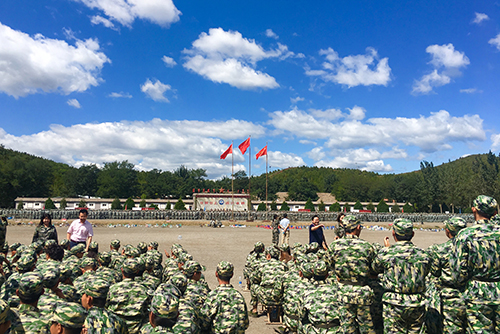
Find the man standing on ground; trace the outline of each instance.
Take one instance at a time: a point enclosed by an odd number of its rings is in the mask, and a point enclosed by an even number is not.
[[[273,219],[271,224],[272,232],[272,242],[274,245],[278,246],[279,242],[279,218],[277,214],[274,214]]]
[[[285,213],[283,214],[283,218],[280,222],[279,227],[281,231],[280,237],[281,235],[280,242],[280,246],[285,243],[288,244],[289,244],[290,232],[290,222],[288,218],[287,217],[287,213]]]
[[[93,229],[91,224],[87,221],[88,213],[87,209],[81,209],[79,213],[79,219],[73,221],[68,229],[67,234],[67,238],[70,242],[70,248],[72,248],[78,244],[82,244],[85,246],[85,250],[88,251],[88,248],[92,240],[93,234]]]
[[[309,243],[312,244],[313,242],[317,242],[323,249],[327,250],[328,248],[325,237],[324,236],[323,227],[324,229],[324,224],[319,224],[319,218],[316,214],[312,218],[312,222],[310,226],[309,227]]]

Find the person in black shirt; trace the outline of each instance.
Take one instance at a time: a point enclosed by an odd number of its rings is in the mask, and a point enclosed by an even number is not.
[[[319,218],[316,214],[312,218],[312,222],[310,226],[309,227],[309,243],[317,242],[320,246],[327,250],[328,248],[325,237],[323,232],[324,224],[319,224]]]

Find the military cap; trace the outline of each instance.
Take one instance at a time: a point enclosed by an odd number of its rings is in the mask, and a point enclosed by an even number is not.
[[[263,243],[259,241],[254,244],[254,251],[258,253],[262,253],[263,252],[265,247]]]
[[[51,321],[55,322],[66,328],[71,328],[75,329],[82,328],[87,315],[87,311],[78,303],[66,302],[58,302],[53,314],[52,313]]]
[[[149,243],[149,247],[150,247],[157,250],[158,248],[158,242],[154,241],[152,241]]]
[[[117,249],[120,247],[120,240],[116,239],[112,240],[110,244],[112,248]]]
[[[497,225],[500,224],[500,215],[498,214],[494,215],[494,216],[490,218],[490,222]]]
[[[155,264],[155,260],[152,256],[148,256],[144,259],[143,263],[144,262],[145,269],[148,270],[154,268]]]
[[[98,250],[98,243],[94,241],[92,241],[89,245],[88,249],[89,251],[93,251],[97,252]]]
[[[38,252],[42,251],[44,246],[44,242],[39,240],[40,241],[37,241],[31,244],[30,247],[36,251],[37,252]]]
[[[448,230],[453,233],[456,233],[462,229],[466,227],[467,227],[467,223],[463,218],[459,217],[452,217],[444,222],[445,225]]]
[[[20,258],[16,263],[19,271],[23,273],[29,271],[31,271],[36,262],[36,257],[28,253],[29,254],[23,254]]]
[[[494,214],[497,210],[498,205],[496,200],[494,198],[484,195],[479,195],[473,202],[473,207],[477,209],[480,212],[490,216]]]
[[[177,256],[177,262],[181,263],[185,263],[185,262],[193,260],[193,256],[185,252],[179,252]]]
[[[8,242],[5,242],[2,246],[2,253],[7,253],[9,249],[9,247]]]
[[[57,265],[46,265],[41,272],[40,272],[42,276],[43,284],[45,287],[50,288],[54,287],[59,281],[60,277],[60,270]]]
[[[184,263],[183,270],[185,274],[188,278],[192,277],[196,272],[201,272],[202,270],[202,268],[200,264],[196,261],[186,261],[188,262]]]
[[[283,243],[281,246],[281,251],[288,252],[290,251],[290,247],[287,243]]]
[[[101,265],[106,267],[111,263],[112,257],[108,252],[103,252],[98,255],[98,258]]]
[[[308,252],[311,253],[316,253],[318,251],[319,247],[319,243],[315,242],[311,242],[313,243],[309,244],[308,248]]]
[[[178,298],[171,294],[167,294],[157,293],[152,298],[150,310],[156,316],[163,318],[173,319],[177,318],[178,314],[179,303]]]
[[[45,247],[52,246],[50,245],[55,245],[58,243],[55,240],[51,239],[47,240],[46,240],[44,244]]]
[[[147,250],[147,244],[144,242],[140,242],[137,247],[137,248],[141,253],[145,253]]]
[[[40,274],[36,272],[29,272],[22,274],[19,280],[19,288],[18,286],[19,295],[25,298],[29,299],[38,297],[43,294],[44,290],[43,289],[43,283],[42,278]]]
[[[299,242],[296,242],[292,247],[292,249],[295,249],[302,246],[303,245]]]
[[[311,278],[313,275],[313,268],[314,270],[313,264],[307,261],[305,261],[300,264],[300,270],[302,273],[303,277],[307,278]]]
[[[90,267],[88,266],[90,266],[94,268],[97,267],[97,261],[93,258],[88,257],[84,257],[83,259],[82,257],[80,264],[80,268]]]
[[[63,282],[67,280],[68,278],[72,277],[74,266],[72,263],[63,263],[59,266],[60,274],[60,281]]]
[[[71,249],[72,254],[74,254],[74,255],[78,253],[84,253],[85,250],[85,246],[82,244],[78,244],[76,245],[72,248]]]
[[[362,224],[360,220],[354,215],[348,215],[344,217],[342,221],[344,226],[346,229],[347,230],[351,230],[355,229],[358,225]]]
[[[61,284],[59,287],[63,293],[65,297],[65,301],[70,302],[80,303],[81,301],[81,296],[78,291],[73,285],[65,284]]]
[[[393,221],[393,229],[397,235],[404,236],[411,235],[413,232],[413,224],[410,220],[403,218],[399,218]]]
[[[172,255],[176,256],[177,257],[180,252],[184,252],[184,251],[183,247],[179,244],[173,244],[171,247],[171,251]]]
[[[139,256],[140,255],[140,251],[136,248],[132,246],[129,246],[124,248],[124,255],[126,256],[135,258]]]
[[[327,275],[328,273],[328,267],[325,261],[320,260],[315,263],[313,271],[314,275],[314,276],[318,276],[322,277]]]
[[[188,282],[186,276],[183,274],[179,272],[177,272],[170,278],[169,282],[180,290],[182,294],[184,293],[187,287]]]
[[[266,255],[268,254],[272,257],[270,258],[278,259],[280,254],[279,248],[278,250],[275,246],[270,246],[266,248]]]
[[[234,271],[234,267],[232,263],[226,261],[222,261],[218,263],[216,270],[216,272],[219,276],[220,277],[229,278],[227,277],[232,277]]]
[[[8,303],[2,299],[0,299],[0,324],[2,324],[8,321],[13,321],[15,318],[15,316],[13,312],[12,312]]]
[[[10,245],[10,249],[12,250],[16,250],[22,245],[18,242],[15,242],[17,243],[12,243],[14,244]]]
[[[140,264],[138,260],[134,258],[127,258],[123,263],[121,267],[124,273],[129,274],[135,274],[139,273],[140,269]]]
[[[110,285],[110,281],[100,278],[96,278],[92,280],[88,280],[85,284],[82,292],[86,294],[95,298],[106,298],[109,290]]]
[[[64,247],[67,247],[65,246],[69,245],[70,241],[67,239],[63,239],[60,241],[60,245]]]

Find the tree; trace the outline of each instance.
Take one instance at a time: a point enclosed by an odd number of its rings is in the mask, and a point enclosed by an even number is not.
[[[19,201],[17,207],[18,210],[20,210],[24,209],[24,205],[23,201]]]
[[[266,204],[264,202],[260,202],[262,203],[259,203],[257,210],[258,211],[266,211],[267,207],[266,209]]]
[[[147,206],[146,201],[145,199],[141,199],[139,206],[141,208],[145,208]]]
[[[117,196],[113,201],[111,205],[111,209],[114,210],[122,210],[122,206],[119,198]]]
[[[389,207],[386,202],[383,199],[378,203],[377,208],[377,212],[389,212]]]
[[[148,207],[151,208],[155,208],[153,209],[157,210],[159,209],[158,205],[154,204],[152,204]]]
[[[308,198],[308,199],[305,204],[305,209],[307,210],[311,210],[309,211],[313,212],[315,211],[315,207],[313,203],[312,202],[311,198]]]
[[[415,211],[414,207],[409,204],[410,203],[405,203],[405,205],[403,207],[403,212],[406,213],[414,213]]]
[[[394,213],[400,213],[401,211],[401,210],[398,204],[396,202],[391,208],[391,212]]]
[[[339,212],[341,211],[341,207],[339,203],[338,202],[334,202],[336,203],[331,204],[329,208],[329,211],[332,212]]]
[[[130,197],[125,201],[124,208],[127,210],[132,210],[132,209],[135,205],[135,204],[134,200]]]
[[[318,189],[313,183],[309,182],[307,178],[304,177],[300,179],[293,182],[288,190],[289,197],[291,200],[300,201],[306,200],[309,198],[316,200],[318,199],[317,193]]]
[[[50,197],[46,200],[44,205],[46,210],[49,210],[56,209],[56,207],[52,199]]]
[[[287,201],[284,201],[281,206],[280,209],[280,211],[289,211],[290,209],[287,203],[285,202]]]
[[[344,211],[348,213],[351,212],[351,208],[349,204],[347,202],[344,206]]]
[[[276,211],[277,209],[277,205],[276,201],[273,200],[270,205],[270,209],[273,211]]]
[[[354,208],[356,210],[363,210],[363,206],[359,200],[355,203]]]
[[[174,210],[186,210],[186,208],[184,202],[179,197],[179,199],[174,206]]]
[[[86,203],[82,198],[79,202],[78,207],[83,208],[85,208],[87,204]]]
[[[374,204],[370,201],[368,205],[367,206],[367,210],[370,210],[371,212],[375,212],[375,208]]]
[[[323,201],[321,200],[318,206],[318,211],[323,212],[324,212],[326,207]]]
[[[165,209],[167,210],[171,210],[172,206],[170,201],[167,201]]]
[[[105,163],[103,168],[100,172],[98,178],[98,183],[99,187],[96,194],[101,197],[115,197],[124,198],[137,195],[136,191],[137,189],[137,172],[134,168],[134,165],[125,160],[121,162],[116,161],[114,162]]]
[[[64,198],[62,198],[60,202],[59,208],[60,210],[64,210],[67,206],[67,200]]]

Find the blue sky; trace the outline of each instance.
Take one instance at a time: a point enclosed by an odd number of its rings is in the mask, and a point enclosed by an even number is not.
[[[383,1],[251,1],[82,0],[14,1],[4,0],[0,3],[0,143],[6,147],[77,166],[84,164],[128,160],[140,170],[172,170],[181,166],[206,169],[210,179],[231,174],[231,159],[220,160],[219,156],[234,141],[235,147],[251,135],[252,175],[265,173],[265,159],[255,160],[255,154],[267,144],[271,170],[303,165],[361,169],[383,173],[401,173],[416,170],[422,160],[432,161],[435,165],[467,155],[500,150],[499,106],[500,98],[500,5],[484,1],[419,1],[409,2]],[[234,150],[235,169],[248,169],[248,153],[244,156]]]

